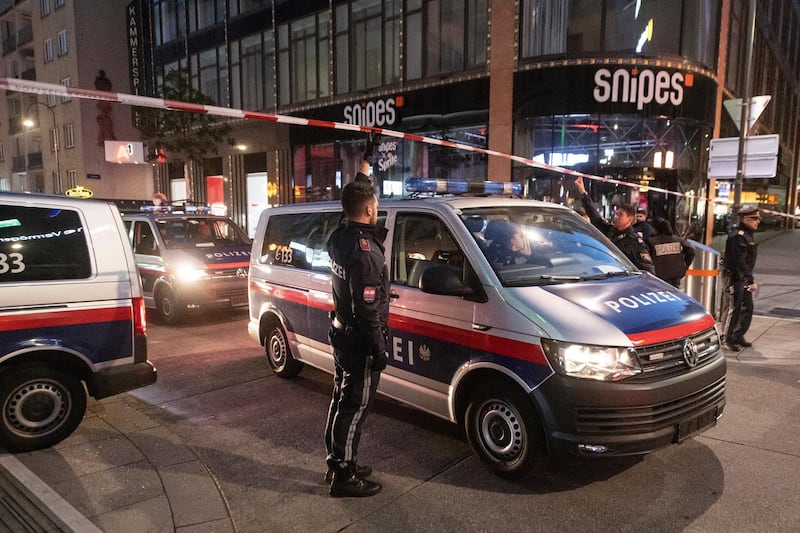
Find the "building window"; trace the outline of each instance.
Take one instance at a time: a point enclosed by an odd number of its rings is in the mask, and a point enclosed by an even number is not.
[[[40,4],[41,10],[41,17],[44,17],[50,14],[51,8],[50,4],[50,0],[41,0]]]
[[[57,101],[57,97],[55,95],[49,94],[47,96],[47,103],[48,107],[52,107],[56,105]]]
[[[213,25],[224,20],[225,0],[189,0],[189,25],[190,31],[200,30]]]
[[[73,124],[64,124],[64,144],[65,148],[72,148],[75,146],[74,135],[74,129]]]
[[[246,109],[259,110],[269,109],[275,106],[274,89],[274,67],[275,51],[274,34],[270,31],[263,34],[259,33],[245,38],[232,44],[231,55],[232,106]]]
[[[285,42],[281,41],[281,75],[280,81],[282,98],[287,95],[287,87],[291,102],[301,102],[329,96],[329,14],[325,12],[299,19],[279,28],[279,35],[289,39],[287,51]],[[283,98],[280,103],[288,103]]]
[[[174,0],[155,0],[153,3],[153,19],[154,25],[153,32],[156,45],[166,44],[186,34],[185,16],[186,14],[186,1],[177,2]],[[193,12],[194,2],[192,2],[190,13]]]
[[[65,87],[70,87],[71,85],[71,77],[61,78],[61,85]],[[62,103],[71,101],[71,97],[69,95],[67,96],[62,97]]]
[[[2,143],[0,143],[0,161],[5,161],[5,153],[4,144]]]
[[[67,31],[63,30],[58,33],[58,56],[64,55],[68,52],[68,48]]]
[[[71,188],[77,186],[77,170],[75,169],[70,169],[66,171],[67,185],[67,186]]]
[[[44,40],[43,52],[43,56],[44,62],[48,62],[52,61],[54,57],[53,54],[53,47],[52,38],[48,38]]]
[[[466,69],[485,65],[488,27],[488,0],[411,0],[407,5],[405,16],[405,41],[404,56],[405,78],[410,80],[450,73]]]
[[[55,5],[56,9],[57,9],[64,6],[65,4],[65,0],[55,0]]]
[[[51,128],[49,131],[50,147],[50,151],[55,152],[58,148],[58,128]]]

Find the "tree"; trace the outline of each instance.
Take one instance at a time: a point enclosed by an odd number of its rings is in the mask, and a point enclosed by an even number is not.
[[[232,129],[230,125],[219,121],[219,117],[200,113],[137,107],[137,127],[143,140],[148,146],[149,159],[153,159],[156,153],[165,153],[169,156],[184,161],[184,170],[187,186],[187,195],[191,197],[190,179],[187,162],[199,163],[210,154],[218,154],[217,145],[223,143],[230,145],[235,144],[234,138],[230,137]],[[215,104],[208,96],[191,86],[184,72],[180,70],[172,70],[165,75],[163,85],[159,91],[158,97],[168,100],[207,105]]]

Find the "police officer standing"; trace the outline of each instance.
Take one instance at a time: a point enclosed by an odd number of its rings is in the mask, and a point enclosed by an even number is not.
[[[633,227],[637,208],[629,204],[619,206],[613,215],[613,223],[609,224],[602,218],[593,205],[583,183],[582,177],[578,177],[574,182],[580,195],[583,206],[588,214],[592,224],[606,235],[628,259],[632,261],[637,268],[655,274],[655,268],[647,244],[636,232]]]
[[[727,310],[724,323],[726,333],[725,344],[729,349],[738,351],[743,347],[749,347],[753,345],[743,338],[750,326],[754,309],[753,296],[758,287],[754,280],[753,273],[757,255],[757,244],[754,239],[754,234],[760,222],[760,215],[757,207],[745,206],[738,211],[739,219],[739,226],[728,238],[726,242],[724,263],[729,282],[727,289],[731,297],[731,302]]]
[[[376,227],[378,216],[378,200],[366,174],[369,170],[369,161],[363,161],[361,171],[353,181],[345,186],[342,193],[342,204],[346,221],[331,234],[328,244],[332,276],[332,286],[335,309],[329,338],[334,349],[335,368],[333,393],[327,420],[325,436],[328,470],[325,481],[330,483],[330,495],[335,497],[350,496],[373,496],[382,490],[379,483],[366,479],[372,473],[372,468],[357,464],[357,454],[362,425],[374,399],[381,372],[386,366],[389,279],[384,257],[385,229]]]
[[[694,259],[696,252],[684,239],[675,234],[670,222],[662,217],[656,217],[653,221],[653,233],[648,240],[652,253],[655,270],[657,276],[675,287],[679,287],[680,282]]]

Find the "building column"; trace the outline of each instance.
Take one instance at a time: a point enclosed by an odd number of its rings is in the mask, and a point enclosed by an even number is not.
[[[489,62],[490,83],[488,136],[489,142],[488,149],[511,154],[513,141],[514,62],[517,55],[515,45],[515,3],[503,0],[492,0],[490,7],[490,39]],[[488,156],[488,179],[495,181],[511,181],[511,160],[494,156]]]

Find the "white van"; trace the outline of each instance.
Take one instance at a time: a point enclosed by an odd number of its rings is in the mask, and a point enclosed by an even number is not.
[[[156,371],[147,359],[145,311],[141,286],[130,247],[117,207],[107,202],[41,195],[0,193],[0,446],[15,452],[37,449],[53,445],[70,435],[79,425],[85,413],[88,393],[98,399],[156,382]]]
[[[603,235],[566,207],[531,200],[485,197],[437,197],[424,199],[380,201],[380,223],[387,227],[386,258],[391,278],[389,365],[382,376],[378,392],[464,426],[472,449],[499,474],[512,477],[525,474],[545,453],[602,456],[645,453],[685,439],[716,424],[725,404],[726,364],[713,318],[696,300],[649,274],[638,271]],[[329,313],[333,308],[326,242],[341,218],[339,203],[316,203],[268,209],[261,214],[253,244],[250,267],[249,334],[264,346],[267,359],[277,376],[292,377],[305,363],[332,373],[332,350],[328,343]],[[521,231],[527,241],[525,250],[497,255],[498,243],[512,230]]]

